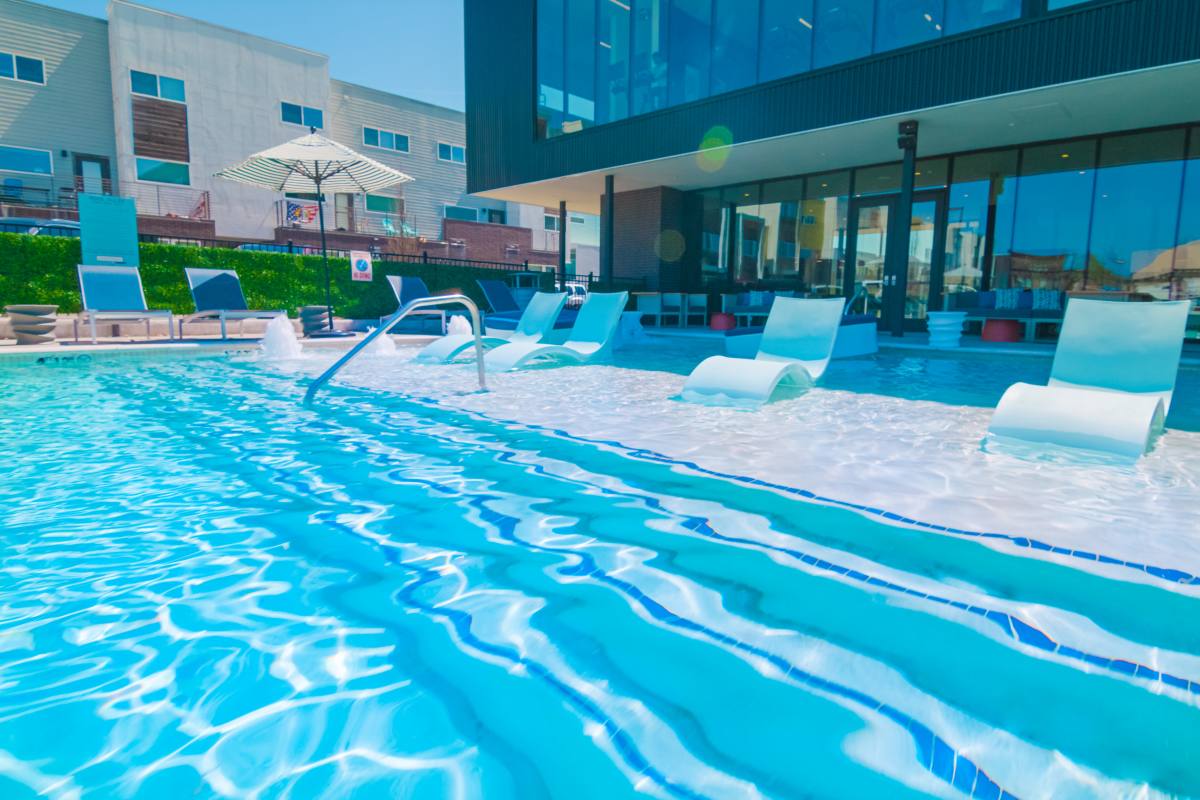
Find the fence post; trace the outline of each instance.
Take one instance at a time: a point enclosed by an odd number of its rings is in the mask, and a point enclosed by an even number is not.
[[[428,262],[428,252],[429,251],[426,250],[422,251],[421,262],[427,264]]]
[[[290,255],[294,253],[294,247],[293,240],[289,239],[287,243],[287,251]]]

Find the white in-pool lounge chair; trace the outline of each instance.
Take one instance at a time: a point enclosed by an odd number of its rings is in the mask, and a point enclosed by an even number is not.
[[[136,266],[78,265],[78,272],[83,310],[76,318],[74,324],[74,339],[79,341],[79,323],[81,318],[88,322],[93,344],[97,341],[97,321],[144,321],[146,325],[146,338],[150,339],[152,319],[164,318],[167,322],[168,338],[174,338],[172,311],[166,310],[153,310],[147,309],[139,271]]]
[[[496,347],[514,343],[536,344],[552,331],[556,320],[567,299],[566,293],[551,293],[537,292],[531,299],[522,313],[515,329],[510,338],[483,336],[482,341],[485,347]],[[455,359],[474,345],[474,334],[449,334],[429,344],[418,353],[416,360],[429,363],[444,363]]]
[[[185,268],[185,273],[197,312],[179,320],[179,337],[183,338],[183,327],[185,323],[206,319],[219,319],[221,339],[227,339],[227,320],[235,320],[241,323],[248,319],[271,319],[278,316],[287,316],[284,310],[253,310],[249,309],[236,271],[227,269],[195,268]]]
[[[712,356],[700,363],[687,379],[681,394],[682,400],[706,404],[759,405],[768,401],[781,383],[808,386],[821,378],[831,359],[845,303],[845,299],[806,299],[776,297],[770,311],[756,357],[752,359]]]
[[[1173,394],[1187,320],[1189,302],[1128,302],[1070,299],[1067,307],[1047,387],[1017,382],[1003,394],[988,428],[991,435],[1096,451],[1136,458],[1148,451],[1155,435],[1161,431]]]
[[[555,360],[580,363],[603,358],[610,353],[622,313],[628,301],[628,291],[613,293],[589,292],[564,345],[551,345],[534,342],[512,342],[493,349],[485,355],[485,366],[490,371],[506,371],[520,368],[534,361]]]

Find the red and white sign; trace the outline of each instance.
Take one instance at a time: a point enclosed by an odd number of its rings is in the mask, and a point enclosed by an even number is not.
[[[371,254],[365,251],[350,251],[350,257],[352,280],[369,282],[373,280],[373,266]]]

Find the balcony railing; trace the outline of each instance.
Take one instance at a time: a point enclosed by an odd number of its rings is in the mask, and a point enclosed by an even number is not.
[[[107,179],[78,177],[56,178],[48,176],[14,175],[0,173],[0,203],[31,208],[54,208],[74,210],[78,207],[78,195],[85,192],[103,194],[112,194],[112,182]]]
[[[199,220],[212,220],[210,196],[208,191],[179,186],[174,186],[140,183],[131,183],[121,185],[121,195],[134,198],[137,205],[137,214],[145,216]]]
[[[327,232],[338,231],[384,237],[415,237],[416,231],[404,214],[367,211],[361,195],[355,195],[353,204],[336,207],[325,201],[325,223]],[[317,231],[319,228],[318,203],[314,200],[288,198],[276,201],[277,227]]]

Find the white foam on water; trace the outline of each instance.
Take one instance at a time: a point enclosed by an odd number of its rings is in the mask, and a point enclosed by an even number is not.
[[[281,315],[271,319],[266,328],[260,347],[264,359],[271,361],[297,359],[303,357],[303,348],[296,335],[291,321]]]

